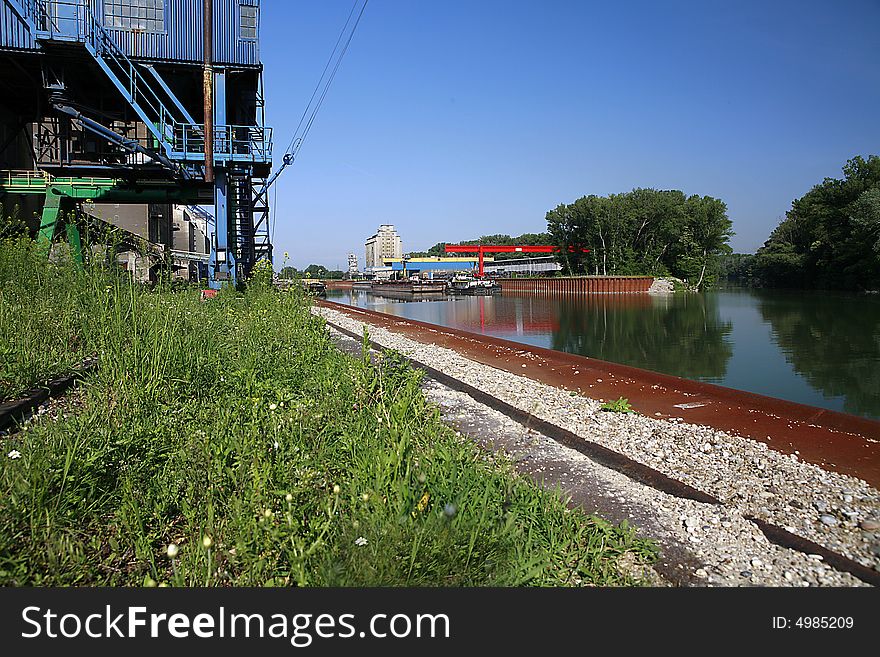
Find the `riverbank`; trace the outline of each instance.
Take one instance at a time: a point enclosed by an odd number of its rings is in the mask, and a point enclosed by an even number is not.
[[[663,545],[675,550],[685,546],[694,564],[693,575],[715,585],[767,584],[772,585],[855,585],[860,582],[850,575],[833,570],[820,559],[771,544],[749,518],[765,520],[850,558],[870,569],[880,567],[880,536],[876,527],[880,512],[880,492],[860,479],[830,471],[769,448],[767,444],[671,418],[663,420],[639,415],[602,412],[600,401],[476,362],[435,344],[437,336],[428,334],[420,342],[367,321],[372,339],[383,346],[397,350],[484,391],[505,402],[566,429],[587,440],[609,448],[718,498],[722,506],[685,501],[633,483],[618,473],[599,468],[596,475],[612,490],[622,491],[616,499],[611,492],[605,498],[641,510],[633,514],[656,519],[651,529]],[[365,319],[325,307],[314,311],[351,331],[361,331]],[[570,466],[585,460],[569,450],[562,460]]]
[[[445,425],[425,402],[416,373],[392,357],[378,362],[341,353],[329,338],[300,289],[284,293],[256,284],[243,295],[226,289],[211,301],[201,301],[197,291],[175,293],[148,290],[105,270],[47,263],[28,240],[0,244],[0,330],[5,339],[0,380],[11,395],[94,354],[99,364],[71,394],[51,404],[23,426],[0,435],[0,586],[380,586],[628,585],[637,583],[631,564],[651,559],[652,546],[628,529],[566,508],[562,500],[518,477],[504,460],[490,458]]]

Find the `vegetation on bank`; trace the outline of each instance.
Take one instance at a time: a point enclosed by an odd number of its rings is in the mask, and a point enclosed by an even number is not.
[[[419,376],[391,351],[377,362],[340,353],[298,289],[277,293],[262,275],[244,294],[225,289],[214,301],[201,302],[197,291],[173,293],[139,287],[115,272],[90,266],[79,272],[65,263],[48,264],[30,240],[0,242],[0,323],[3,397],[72,366],[84,356],[97,355],[100,363],[61,418],[40,420],[0,441],[0,585],[571,585],[613,585],[634,583],[617,565],[624,554],[651,559],[653,547],[629,530],[566,508],[563,500],[515,476],[508,464],[488,457],[445,425],[420,393]]]
[[[334,280],[343,280],[348,273],[341,270],[328,270],[325,266],[316,264],[311,264],[300,272],[296,267],[287,265],[282,267],[279,274],[280,278],[289,280],[301,277]]]
[[[726,206],[721,200],[707,196],[688,196],[677,190],[634,189],[630,192],[602,197],[592,195],[583,197],[570,204],[561,204],[546,214],[547,232],[526,234],[513,238],[507,235],[492,235],[457,243],[464,245],[491,244],[547,244],[559,247],[557,258],[563,268],[562,275],[630,275],[669,276],[687,281],[690,289],[703,289],[711,286],[718,277],[720,257],[731,252],[728,242],[733,233]],[[442,255],[446,242],[437,244],[422,255]],[[523,254],[494,254],[497,261]]]
[[[843,179],[827,178],[793,203],[786,216],[755,255],[736,254],[723,264],[725,277],[740,284],[773,287],[855,290],[880,290],[880,157],[871,155],[866,159],[859,156],[848,161],[843,168]]]
[[[562,204],[547,214],[548,231],[553,244],[560,247],[560,260],[567,272],[600,275],[633,275],[672,276],[686,280],[695,290],[707,287],[716,279],[719,256],[730,252],[728,242],[733,233],[725,204],[719,199],[707,196],[687,195],[677,190],[634,189],[630,192],[602,197],[592,195],[583,197],[570,204]]]
[[[477,239],[458,242],[455,245],[503,245],[507,246],[514,245],[545,245],[550,244],[550,236],[546,233],[527,233],[517,236],[512,236],[505,234],[484,235]],[[445,250],[446,245],[453,243],[441,242],[431,247],[428,251],[410,253],[411,257],[431,257],[435,256],[446,257],[450,255]],[[539,254],[517,253],[495,253],[490,256],[497,260],[503,260],[527,257],[540,257],[547,254]]]

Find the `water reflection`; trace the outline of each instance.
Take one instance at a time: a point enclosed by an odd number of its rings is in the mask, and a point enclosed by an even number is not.
[[[720,318],[717,297],[701,295],[690,295],[672,298],[651,297],[647,295],[579,297],[557,306],[558,328],[554,335],[552,348],[693,379],[716,382],[723,381],[733,348],[728,338],[733,324]]]
[[[843,409],[851,413],[877,416],[880,412],[880,298],[827,293],[764,291],[755,291],[760,314],[771,327],[773,338],[794,370],[827,397],[843,397]]]
[[[724,379],[727,364],[733,349],[728,338],[733,324],[720,318],[717,297],[701,295],[684,295],[672,297],[652,297],[648,295],[598,295],[563,297],[508,294],[489,297],[456,297],[416,304],[401,303],[354,291],[351,296],[351,303],[396,315],[509,339],[517,339],[558,350],[700,380],[718,382]]]
[[[438,324],[693,379],[710,382],[803,403],[873,417],[880,417],[880,297],[771,290],[731,290],[698,295],[676,295],[668,298],[643,295],[539,296],[459,297],[415,303],[381,299],[366,292],[331,293],[332,299],[416,320]]]

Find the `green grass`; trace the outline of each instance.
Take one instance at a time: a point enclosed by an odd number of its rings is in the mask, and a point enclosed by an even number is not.
[[[201,302],[196,290],[173,293],[145,289],[110,271],[90,266],[80,273],[64,263],[46,263],[28,240],[0,242],[0,332],[3,336],[2,396],[9,396],[94,354],[100,365],[80,389],[76,412],[67,418],[39,422],[4,440],[0,457],[0,585],[275,585],[348,586],[622,585],[635,583],[616,564],[627,552],[650,562],[655,548],[631,530],[567,508],[564,500],[516,476],[505,461],[490,458],[445,426],[419,390],[420,376],[391,352],[375,363],[340,353],[298,289],[283,294],[258,284],[241,294],[226,290],[211,302]],[[170,543],[179,548],[173,559],[167,556]],[[19,460],[5,456],[14,449],[21,453]]]

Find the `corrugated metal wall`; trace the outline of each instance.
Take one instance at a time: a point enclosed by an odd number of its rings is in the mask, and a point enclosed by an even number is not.
[[[653,277],[627,276],[590,276],[582,277],[528,278],[504,278],[494,279],[501,285],[503,293],[518,292],[542,295],[565,294],[613,294],[646,293],[654,281]]]
[[[146,32],[107,27],[120,47],[132,58],[200,64],[203,59],[203,0],[165,0],[165,32]],[[221,65],[259,66],[259,41],[255,39],[241,39],[240,34],[240,5],[259,6],[261,0],[214,0],[214,62]],[[4,0],[0,1],[0,48],[31,49],[37,48],[33,37]],[[104,0],[87,0],[98,21],[104,22]]]
[[[136,32],[115,28],[108,28],[116,41],[132,58],[199,63],[203,62],[203,0],[165,0],[165,33]],[[214,61],[219,64],[259,66],[259,41],[240,38],[240,4],[259,7],[259,0],[214,0],[214,46]],[[103,19],[104,13],[103,0],[90,0],[96,14]]]
[[[33,38],[25,24],[4,0],[0,0],[0,48],[22,50],[34,49],[36,45]]]

